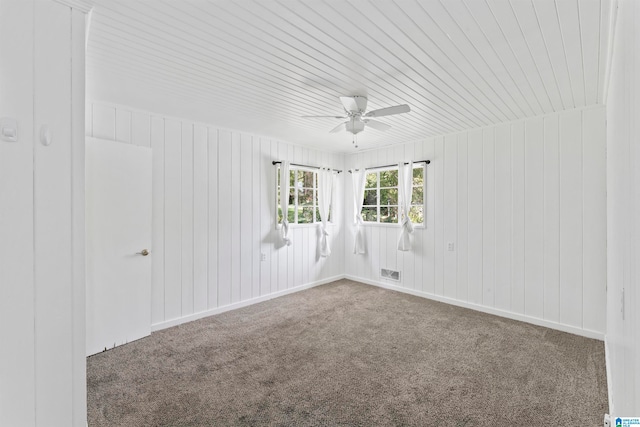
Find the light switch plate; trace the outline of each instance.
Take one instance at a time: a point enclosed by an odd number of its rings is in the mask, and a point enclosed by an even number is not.
[[[18,142],[18,125],[16,120],[9,118],[0,118],[0,139],[7,142]]]

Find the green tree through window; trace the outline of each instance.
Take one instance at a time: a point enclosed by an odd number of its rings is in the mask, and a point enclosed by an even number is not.
[[[287,219],[290,224],[311,224],[321,222],[320,213],[318,205],[318,174],[315,170],[292,166],[290,169],[290,191],[288,197]],[[277,175],[277,223],[281,223],[282,219],[282,211],[280,201],[281,194],[280,175],[280,168],[278,167],[276,171]],[[331,208],[329,211],[329,221],[331,221]]]
[[[389,168],[372,171],[366,175],[363,208],[361,213],[364,222],[383,223],[399,223],[401,219],[401,212],[399,212],[398,173],[398,168]],[[413,169],[413,189],[412,200],[409,217],[413,224],[424,224],[424,165],[416,165]]]

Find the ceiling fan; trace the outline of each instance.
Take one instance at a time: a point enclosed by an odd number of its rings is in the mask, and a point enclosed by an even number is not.
[[[367,98],[363,96],[341,96],[340,100],[347,116],[301,116],[305,118],[325,118],[348,119],[341,123],[329,132],[334,133],[344,129],[354,135],[354,146],[355,144],[355,135],[362,131],[367,127],[382,131],[386,131],[392,127],[388,125],[372,119],[384,116],[406,113],[410,111],[409,105],[405,104],[388,107],[383,108],[366,112],[367,102]]]

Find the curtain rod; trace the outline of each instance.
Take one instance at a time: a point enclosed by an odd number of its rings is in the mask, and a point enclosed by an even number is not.
[[[390,164],[392,165],[374,166],[376,167],[364,168],[365,169],[377,169],[391,167],[397,166],[397,164]],[[419,161],[413,162],[413,164],[421,163],[430,164],[430,160],[423,160]],[[348,172],[351,173],[354,171],[350,169]],[[409,163],[407,162],[403,163],[406,165]],[[359,169],[354,169],[357,170]]]
[[[304,165],[300,164],[290,163],[290,166],[296,166],[309,168],[316,169],[321,169],[321,167],[316,166]],[[281,162],[283,161],[272,161],[273,166],[274,165],[283,163]],[[335,172],[339,173],[343,172],[340,170],[334,169],[330,169]]]

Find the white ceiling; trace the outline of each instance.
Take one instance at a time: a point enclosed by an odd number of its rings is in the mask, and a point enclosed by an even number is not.
[[[411,105],[411,113],[379,119],[393,126],[387,133],[368,129],[359,135],[360,149],[364,149],[423,138],[602,102],[609,31],[610,0],[394,0],[220,0],[216,1],[176,0],[97,0],[92,14],[87,53],[88,94],[95,99],[176,116],[334,151],[352,151],[350,133],[328,134],[340,121],[335,119],[304,119],[302,115],[342,115],[339,95],[368,95],[369,110],[404,103]]]

